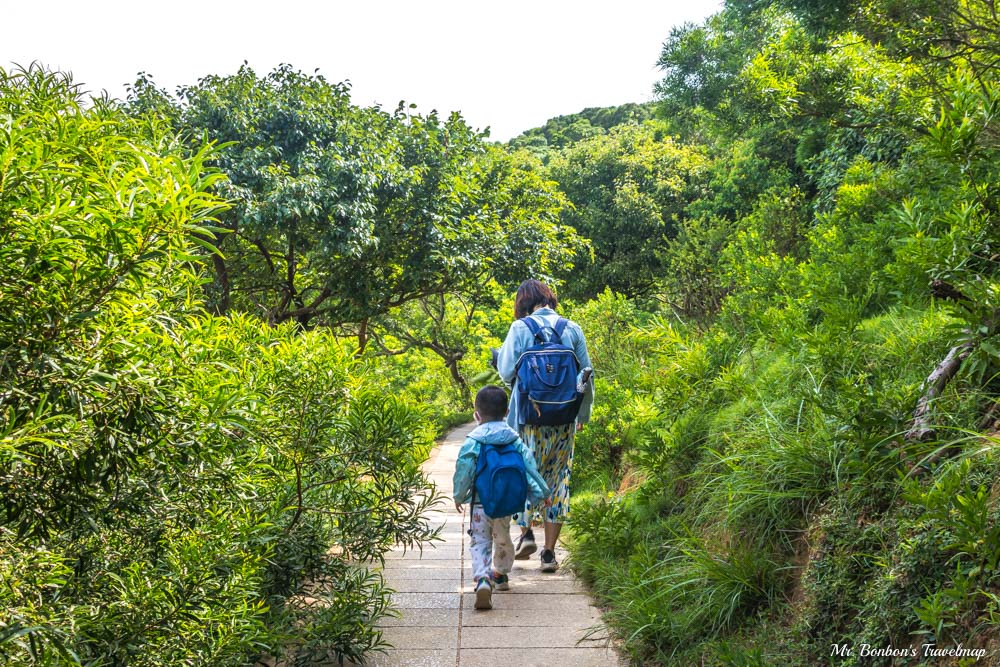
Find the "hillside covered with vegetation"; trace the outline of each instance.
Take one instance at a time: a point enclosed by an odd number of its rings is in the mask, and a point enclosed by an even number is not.
[[[125,100],[86,99],[69,77],[37,67],[0,72],[0,658],[14,665],[247,665],[272,656],[304,664],[362,658],[379,645],[390,593],[374,567],[395,542],[415,546],[434,540],[420,518],[435,496],[418,469],[437,433],[469,418],[471,391],[495,379],[486,362],[511,323],[513,290],[527,276],[557,284],[562,310],[586,331],[597,380],[594,419],[578,436],[569,542],[573,566],[604,604],[611,627],[637,665],[867,665],[861,645],[895,650],[876,664],[929,662],[927,647],[1000,649],[1000,536],[996,454],[1000,357],[1000,18],[986,0],[730,0],[702,25],[680,26],[664,37],[657,101],[563,116],[500,146],[460,117],[355,105],[348,87],[285,66],[262,76],[247,67],[166,92],[142,74]]]
[[[547,171],[570,200],[563,218],[592,243],[592,257],[579,261],[562,288],[581,304],[575,314],[591,337],[598,377],[598,420],[581,434],[578,458],[591,497],[573,507],[574,564],[610,608],[609,617],[635,659],[650,664],[774,665],[927,663],[939,659],[926,651],[978,647],[993,653],[998,647],[997,411],[998,327],[998,27],[995,10],[989,3],[731,2],[703,24],[676,28],[663,44],[658,119],[620,126],[549,153]],[[865,659],[862,644],[897,653]],[[834,645],[850,647],[854,654],[831,655]]]
[[[527,148],[544,157],[550,148],[560,149],[585,139],[604,134],[611,129],[620,125],[632,123],[640,123],[653,117],[655,110],[655,103],[638,104],[634,103],[628,103],[613,107],[600,107],[588,108],[578,113],[555,117],[547,121],[542,127],[530,129],[506,143],[512,149]]]

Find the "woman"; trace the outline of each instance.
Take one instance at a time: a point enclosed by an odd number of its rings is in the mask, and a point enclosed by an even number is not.
[[[594,395],[592,380],[586,384],[585,394],[575,423],[556,426],[540,426],[518,423],[518,392],[515,386],[511,392],[508,421],[512,427],[518,430],[522,440],[533,451],[538,468],[553,494],[551,507],[536,509],[527,501],[524,513],[514,515],[514,520],[521,528],[521,537],[517,544],[515,557],[520,560],[526,559],[537,549],[532,528],[532,519],[537,521],[540,516],[540,509],[544,509],[544,543],[541,555],[541,571],[554,572],[558,567],[554,549],[564,521],[569,515],[569,490],[575,433],[589,420]],[[518,289],[515,298],[515,319],[497,356],[497,369],[507,386],[513,385],[516,378],[517,362],[524,351],[534,344],[534,335],[521,318],[532,317],[543,330],[551,331],[559,319],[557,298],[549,287],[537,280],[525,280]],[[591,365],[583,332],[577,324],[570,321],[562,333],[561,342],[574,350],[581,369]]]

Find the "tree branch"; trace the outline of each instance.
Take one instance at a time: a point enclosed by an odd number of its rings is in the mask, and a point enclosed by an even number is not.
[[[950,380],[954,377],[964,360],[971,354],[975,347],[975,342],[967,341],[950,349],[947,355],[935,368],[927,378],[922,385],[923,393],[914,412],[911,428],[906,433],[904,437],[906,441],[915,442],[925,441],[933,438],[936,432],[930,424],[931,407],[932,401],[940,395]]]

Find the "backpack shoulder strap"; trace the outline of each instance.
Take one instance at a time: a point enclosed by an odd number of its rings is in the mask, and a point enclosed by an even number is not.
[[[542,336],[542,329],[534,318],[529,315],[520,320],[526,325],[533,335],[536,340],[541,342],[545,342]]]
[[[555,325],[553,329],[555,336],[555,342],[561,342],[562,336],[568,324],[568,319],[560,317]]]
[[[518,437],[514,439],[507,442],[501,443],[496,443],[492,445],[498,448],[506,448],[514,445],[520,438]]]

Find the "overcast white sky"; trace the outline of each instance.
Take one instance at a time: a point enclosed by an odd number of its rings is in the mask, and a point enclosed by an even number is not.
[[[231,74],[246,60],[261,75],[284,61],[309,73],[315,69],[332,81],[351,81],[353,102],[364,106],[377,102],[392,109],[399,100],[416,103],[420,110],[461,111],[471,126],[489,127],[494,140],[506,140],[557,115],[576,112],[586,107],[646,101],[652,98],[652,85],[660,76],[654,64],[671,27],[686,21],[699,22],[720,8],[721,0],[623,0],[592,3],[585,0],[510,0],[503,2],[447,0],[360,2],[289,0],[263,3],[214,0],[157,2],[96,0],[0,0],[0,67],[37,61],[70,72],[92,92],[104,89],[118,98],[140,70],[151,73],[158,85],[171,90],[207,74]]]

